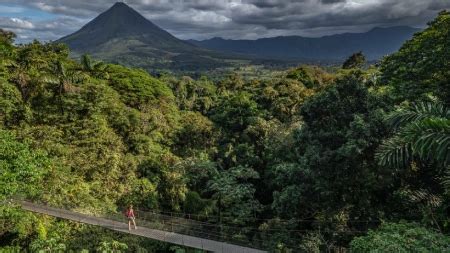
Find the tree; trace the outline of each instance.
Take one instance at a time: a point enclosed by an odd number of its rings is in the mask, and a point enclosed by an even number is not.
[[[167,85],[153,77],[143,70],[137,69],[131,69],[117,65],[109,65],[108,69],[110,78],[109,81],[110,86],[118,92],[122,101],[127,105],[134,108],[141,108],[145,104],[151,104],[159,100],[160,102],[165,101],[166,103],[171,102],[174,98],[173,93]]]
[[[251,122],[258,114],[257,103],[251,99],[251,95],[245,92],[239,92],[223,99],[220,104],[216,106],[213,110],[213,114],[211,117],[215,123],[219,124],[220,126],[228,131],[237,132],[243,131]]]
[[[68,49],[64,45],[51,43],[47,44],[42,44],[37,41],[32,43],[15,48],[15,56],[14,61],[11,62],[8,67],[9,76],[8,80],[15,84],[22,94],[23,99],[26,103],[33,97],[41,95],[46,88],[44,87],[47,79],[51,76],[55,68],[54,65],[55,59],[63,59],[68,57]]]
[[[96,78],[103,79],[108,79],[109,75],[107,71],[108,67],[108,65],[100,61],[98,61],[94,62],[91,57],[91,56],[87,54],[83,54],[81,57],[81,66],[82,71],[84,71],[88,73],[92,76]]]
[[[358,217],[369,217],[373,215],[374,204],[384,200],[375,197],[385,190],[389,181],[389,177],[383,177],[385,181],[378,181],[385,172],[375,164],[373,152],[387,131],[384,125],[382,98],[370,93],[365,85],[362,73],[358,71],[352,73],[337,80],[335,85],[330,86],[307,101],[301,109],[302,125],[294,134],[294,141],[289,151],[285,149],[280,155],[285,157],[282,161],[271,166],[275,176],[274,180],[276,189],[272,206],[280,216],[288,218],[296,217],[298,218],[320,216],[331,217],[335,216]]]
[[[29,113],[29,109],[23,102],[22,97],[20,92],[14,85],[9,83],[1,78],[0,79],[0,126],[4,126],[9,127],[19,124],[22,120],[28,119]]]
[[[422,102],[395,111],[389,115],[387,119],[389,123],[393,128],[395,132],[394,136],[388,139],[378,148],[376,156],[380,165],[392,168],[396,173],[401,175],[402,183],[398,191],[406,202],[420,208],[424,214],[425,219],[430,219],[433,224],[439,228],[443,224],[445,224],[446,208],[448,200],[449,186],[446,182],[450,179],[450,172],[449,168],[450,156],[450,110],[440,103]],[[439,215],[436,218],[436,210]]]
[[[128,250],[128,245],[124,243],[114,240],[110,240],[112,241],[102,241],[98,246],[96,249],[97,252],[102,253],[119,253],[126,252],[127,248]]]
[[[176,144],[174,148],[179,154],[184,155],[192,155],[203,151],[212,148],[215,143],[216,134],[213,123],[206,117],[196,112],[189,111],[182,114],[182,118],[181,121],[182,125],[181,129],[177,132],[176,139]]]
[[[390,252],[394,253],[421,252],[446,252],[450,247],[450,237],[447,236],[421,226],[419,224],[413,223],[399,222],[401,223],[384,223],[376,230],[369,231],[367,235],[354,238],[350,244],[351,252]]]
[[[366,61],[366,59],[363,53],[361,51],[356,53],[355,53],[352,55],[343,63],[342,68],[345,69],[350,69],[359,68],[363,67]]]
[[[41,190],[41,181],[46,172],[51,168],[51,162],[44,152],[30,150],[30,146],[19,142],[11,132],[0,129],[0,197],[0,201],[18,194],[25,196],[34,195]]]
[[[53,237],[46,239],[48,238],[39,238],[33,241],[30,245],[30,250],[34,252],[47,253],[59,252],[63,252],[67,250],[67,247],[61,240],[58,236],[53,236]]]
[[[298,81],[302,83],[305,87],[309,88],[313,88],[314,86],[314,81],[312,77],[308,74],[306,65],[298,68],[288,71],[288,72],[286,76],[287,79],[293,79]]]
[[[5,31],[7,30],[0,29],[0,42],[3,43],[11,45],[14,41],[15,37],[16,39],[16,34],[10,31]]]
[[[79,82],[82,77],[76,71],[72,70],[66,70],[65,63],[61,60],[57,60],[52,63],[50,69],[49,74],[45,80],[46,83],[52,85],[53,87],[54,96],[58,102],[59,108],[62,115],[64,114],[63,96],[72,88],[73,83]]]
[[[33,57],[33,53],[28,50],[23,49],[19,51],[16,61],[11,64],[9,68],[9,80],[17,86],[21,93],[23,101],[28,101],[33,94],[33,93],[38,87],[42,87],[42,81],[39,76],[36,72],[32,71],[34,63]]]
[[[261,210],[261,205],[254,197],[255,190],[252,184],[247,180],[259,178],[258,173],[252,169],[241,166],[228,169],[227,171],[222,171],[217,174],[211,179],[208,182],[207,190],[213,193],[213,199],[217,201],[218,208],[220,213],[225,212],[229,218],[228,222],[237,223],[242,225],[252,220],[252,217],[256,217],[257,213]]]
[[[304,102],[310,97],[314,94],[314,90],[305,87],[306,85],[299,81],[288,79],[283,79],[265,87],[262,91],[262,96],[259,97],[259,104],[267,108],[271,115],[283,122],[290,122],[298,120],[299,109]]]
[[[447,42],[450,35],[450,12],[446,11],[442,11],[434,21],[430,22],[428,28],[414,35],[412,39],[408,41],[401,47],[399,51],[385,58],[381,64],[381,83],[387,84],[393,87],[394,94],[399,102],[406,100],[412,101],[423,100],[432,100],[432,97],[438,97],[447,107],[450,103],[450,60],[450,43]]]
[[[10,57],[12,52],[14,48],[14,46],[12,45],[16,36],[13,32],[0,29],[0,56],[2,59],[2,63],[4,59],[5,58]]]

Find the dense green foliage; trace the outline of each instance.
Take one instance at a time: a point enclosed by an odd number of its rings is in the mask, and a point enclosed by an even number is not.
[[[415,93],[407,92],[412,82],[409,75],[396,70],[414,70],[403,66],[417,60],[414,50],[422,45],[432,45],[447,53],[450,44],[435,39],[448,32],[444,25],[450,14],[442,12],[429,28],[409,42],[397,53],[386,58],[379,69],[341,69],[331,74],[317,67],[300,66],[264,79],[245,79],[236,74],[213,81],[205,77],[196,78],[162,75],[157,79],[143,70],[95,61],[84,55],[80,62],[70,59],[65,45],[35,43],[13,46],[13,34],[1,31],[0,39],[0,201],[7,204],[0,207],[0,250],[58,251],[185,252],[189,250],[141,238],[122,235],[102,229],[24,212],[9,202],[10,198],[20,196],[85,213],[102,215],[121,212],[127,204],[159,212],[181,212],[218,225],[220,234],[278,252],[329,252],[351,248],[356,252],[368,252],[385,248],[406,250],[410,247],[440,250],[448,246],[450,177],[449,166],[449,111],[441,88],[448,60],[439,59],[422,74],[414,74],[423,83],[414,84]]]
[[[16,194],[21,194],[34,195],[39,191],[42,186],[42,177],[51,167],[51,163],[44,153],[30,150],[28,146],[17,141],[11,133],[4,130],[0,130],[0,172],[0,184],[8,187],[2,187],[0,190],[0,201],[4,201],[6,199],[11,197]]]
[[[371,213],[359,213],[365,211],[374,211],[363,207],[366,205],[374,207],[374,202],[380,202],[380,199],[372,199],[385,185],[376,182],[378,177],[383,175],[383,171],[375,165],[373,152],[379,141],[386,131],[383,122],[383,106],[375,95],[369,93],[364,84],[364,80],[359,72],[355,72],[336,81],[335,85],[329,87],[318,95],[313,97],[303,105],[301,113],[303,121],[302,126],[294,133],[293,142],[289,148],[291,152],[284,150],[283,154],[288,157],[285,162],[274,165],[275,181],[282,191],[276,193],[275,203],[281,215],[286,218],[314,215],[318,210],[315,205],[329,206],[330,210],[321,210],[324,215],[333,215],[333,211],[344,212],[340,214],[345,216],[370,217]],[[305,213],[304,207],[308,207],[312,211]]]
[[[414,35],[413,39],[406,42],[399,51],[385,58],[381,66],[383,83],[388,84],[393,87],[394,94],[400,99],[408,99],[412,101],[419,99],[430,99],[430,96],[439,98],[448,105],[450,102],[450,61],[448,60],[450,56],[450,49],[448,46],[450,35],[450,13],[447,11],[442,11],[438,17],[433,21],[429,23],[429,28]]]
[[[444,168],[450,163],[450,157],[448,151],[450,148],[450,141],[448,137],[450,134],[450,110],[441,104],[431,103],[419,103],[411,108],[407,108],[395,112],[390,115],[389,120],[392,126],[399,129],[397,134],[386,142],[380,149],[379,155],[381,164],[396,167],[403,167],[410,164],[417,158],[422,161],[432,161],[437,163]]]
[[[403,223],[390,223],[382,224],[377,231],[369,231],[367,235],[365,236],[354,239],[351,244],[351,248],[352,252],[393,252],[397,253],[402,252],[446,252],[450,246],[450,238],[431,230],[429,230],[413,223]]]

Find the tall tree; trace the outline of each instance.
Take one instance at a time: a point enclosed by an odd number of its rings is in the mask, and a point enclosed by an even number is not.
[[[103,79],[108,79],[109,75],[107,71],[108,65],[101,61],[93,61],[90,55],[86,54],[83,54],[81,58],[81,62],[82,70],[86,72],[92,76],[96,78]]]
[[[1,29],[0,30],[0,67],[3,67],[3,65],[7,59],[11,57],[14,50],[14,48],[13,43],[16,36],[13,32],[8,31]]]
[[[430,100],[430,96],[440,98],[446,106],[450,105],[450,45],[449,41],[450,35],[450,11],[442,11],[435,20],[429,23],[427,29],[414,35],[412,39],[408,41],[401,47],[399,51],[385,58],[381,63],[382,78],[381,82],[392,86],[398,101],[408,100],[415,101],[418,99],[425,100]]]
[[[368,218],[376,213],[375,207],[382,200],[376,197],[388,183],[389,177],[382,181],[378,181],[384,172],[374,162],[374,151],[386,133],[386,129],[383,122],[383,104],[381,99],[368,91],[361,72],[352,72],[305,103],[301,110],[301,114],[304,122],[294,136],[294,143],[289,154],[284,154],[288,159],[281,163],[274,165],[275,182],[280,190],[275,193],[274,209],[285,218],[292,217],[303,218],[323,215],[331,217],[339,214],[348,217],[363,217]]]
[[[352,55],[343,63],[342,68],[344,69],[348,69],[359,68],[363,67],[366,61],[366,59],[363,53],[361,51],[356,53],[355,53]]]

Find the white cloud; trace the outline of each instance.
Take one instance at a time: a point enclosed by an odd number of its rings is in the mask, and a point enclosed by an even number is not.
[[[30,22],[30,21],[18,18],[0,17],[0,27],[15,29],[33,29],[34,27],[33,23]]]

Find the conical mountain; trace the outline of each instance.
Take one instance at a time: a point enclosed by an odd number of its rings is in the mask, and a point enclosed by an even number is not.
[[[194,70],[204,67],[210,68],[214,66],[223,65],[223,55],[209,50],[200,48],[177,38],[148,20],[135,10],[130,7],[126,4],[121,2],[117,2],[110,8],[91,21],[76,32],[60,39],[55,42],[67,44],[74,53],[75,56],[87,53],[95,57],[106,61],[145,68],[152,71],[156,69],[165,69],[169,68],[173,69]]]
[[[169,33],[155,25],[129,6],[122,2],[117,2],[109,9],[84,26],[78,31],[72,34],[62,38],[58,42],[66,43],[72,50],[85,50],[90,51],[94,48],[115,39],[135,39],[155,47],[169,48],[174,46],[181,47],[186,47],[193,48],[193,46],[183,41],[176,38]]]

